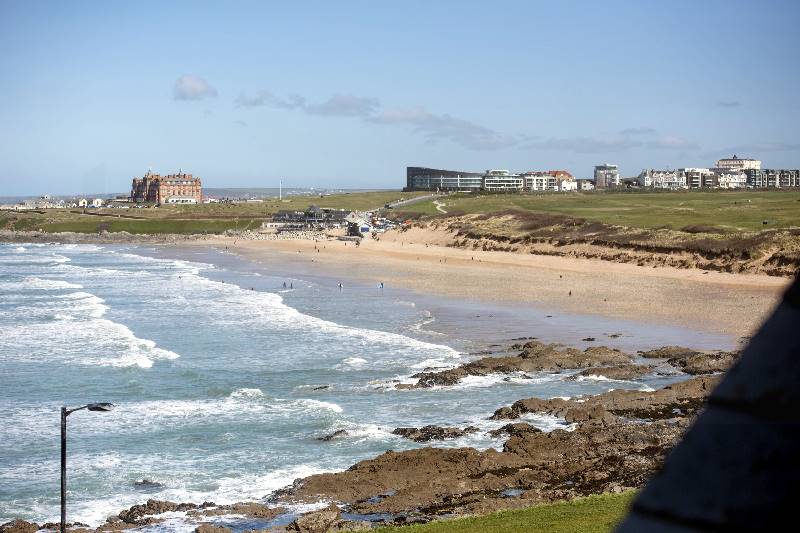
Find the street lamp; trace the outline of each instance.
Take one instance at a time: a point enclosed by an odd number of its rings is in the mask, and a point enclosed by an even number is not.
[[[104,403],[91,403],[77,408],[69,409],[66,407],[61,407],[61,514],[60,529],[61,533],[66,533],[66,426],[66,422],[67,416],[76,411],[86,409],[90,411],[107,412],[113,410],[114,404],[102,402]]]

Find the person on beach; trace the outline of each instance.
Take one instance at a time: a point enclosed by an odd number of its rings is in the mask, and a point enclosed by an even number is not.
[[[338,285],[339,290],[341,291],[343,288],[343,286],[341,282]]]
[[[284,290],[286,288],[286,284],[284,280],[283,285]]]

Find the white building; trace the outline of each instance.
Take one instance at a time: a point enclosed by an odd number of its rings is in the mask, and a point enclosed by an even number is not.
[[[667,170],[645,169],[638,175],[638,182],[641,187],[651,187],[659,189],[678,189],[687,187],[685,174],[678,170]]]
[[[685,176],[687,188],[712,188],[717,187],[717,176],[714,170],[706,168],[686,168],[680,169]]]
[[[744,158],[739,158],[734,154],[731,158],[721,159],[717,161],[716,168],[727,170],[736,170],[741,171],[749,169],[754,169],[756,170],[761,169],[761,161],[759,160]]]
[[[576,180],[572,179],[560,179],[558,182],[558,190],[562,192],[573,192],[578,190],[578,184]]]
[[[609,188],[618,187],[620,183],[620,178],[619,176],[618,165],[607,164],[594,166],[594,173],[595,187],[599,189],[604,188]]]
[[[103,207],[104,203],[103,199],[98,198],[94,198],[91,203],[91,207],[95,208],[99,208]]]
[[[166,204],[197,204],[197,200],[196,197],[190,196],[171,196],[166,199]]]
[[[718,168],[715,172],[717,179],[717,185],[719,188],[730,189],[747,188],[747,176],[743,170],[729,170]]]
[[[555,177],[545,172],[527,172],[521,175],[524,179],[524,188],[528,191],[554,191],[558,189],[557,181]]]
[[[521,191],[525,186],[525,179],[519,175],[510,173],[508,170],[487,170],[482,179],[482,188],[487,191]]]
[[[578,190],[583,191],[587,191],[594,190],[595,186],[593,181],[588,179],[577,179],[576,182]]]

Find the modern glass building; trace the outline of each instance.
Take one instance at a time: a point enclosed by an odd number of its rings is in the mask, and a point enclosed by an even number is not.
[[[428,168],[422,167],[407,167],[407,183],[406,190],[452,191],[479,191],[482,187],[482,174],[478,173]]]

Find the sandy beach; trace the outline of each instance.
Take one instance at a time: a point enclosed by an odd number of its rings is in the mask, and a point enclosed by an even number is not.
[[[429,294],[488,301],[532,304],[556,310],[688,327],[741,337],[751,335],[775,305],[791,279],[763,275],[733,274],[666,267],[654,268],[597,260],[458,249],[445,246],[446,242],[439,234],[423,230],[411,230],[406,232],[387,232],[378,239],[364,239],[360,246],[340,241],[285,240],[257,241],[219,237],[201,243],[211,244],[255,261],[267,262],[276,254],[288,256],[305,268],[322,266],[329,275],[393,285]]]

